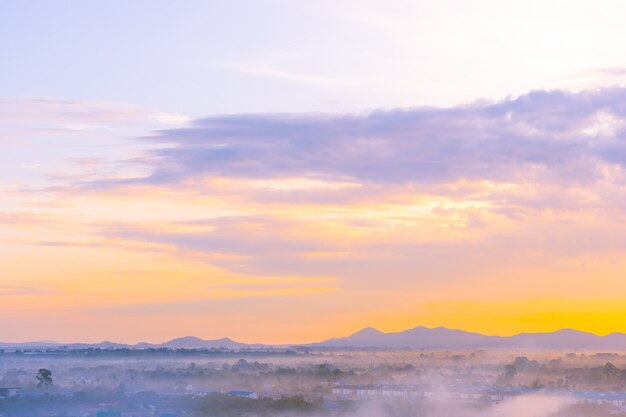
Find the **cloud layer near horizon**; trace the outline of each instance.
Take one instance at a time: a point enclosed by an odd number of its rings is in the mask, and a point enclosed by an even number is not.
[[[26,175],[18,186],[5,187],[0,226],[7,231],[1,244],[17,259],[38,258],[39,265],[14,265],[8,288],[28,288],[34,291],[0,293],[0,297],[13,296],[5,308],[20,309],[18,297],[41,297],[63,318],[55,326],[60,328],[79,312],[96,315],[106,327],[122,312],[134,311],[130,321],[157,332],[158,304],[170,315],[173,306],[188,316],[189,328],[205,321],[220,330],[214,335],[258,339],[288,311],[284,331],[299,339],[298,322],[316,316],[320,323],[312,332],[326,337],[325,322],[334,322],[337,329],[376,324],[384,328],[418,324],[442,324],[489,332],[510,332],[558,327],[579,327],[600,332],[617,323],[610,320],[601,325],[583,318],[598,305],[620,305],[614,295],[626,289],[623,274],[626,227],[618,220],[624,215],[626,147],[626,88],[611,88],[578,92],[539,91],[499,102],[479,102],[452,108],[423,108],[381,111],[364,114],[261,114],[218,116],[196,120],[186,125],[119,142],[104,161],[86,163],[87,150],[77,159],[69,145],[38,188]],[[229,335],[211,301],[233,302],[222,314],[234,320],[258,320]],[[570,299],[582,307],[559,317],[545,300],[571,306]],[[552,314],[555,320],[532,321],[537,314]],[[80,300],[96,293],[100,300],[87,304]],[[149,119],[153,113],[137,112],[132,118]],[[270,332],[267,340],[281,341],[281,336]],[[507,301],[516,308],[508,311],[501,303]],[[484,323],[484,312],[494,317]],[[130,337],[128,328],[119,337]]]

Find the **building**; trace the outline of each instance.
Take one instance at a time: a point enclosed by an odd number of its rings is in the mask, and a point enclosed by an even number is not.
[[[254,399],[258,399],[258,397],[257,393],[253,391],[243,390],[231,390],[226,393],[227,395],[239,397],[244,398]]]
[[[96,417],[122,417],[122,413],[121,412],[109,411],[99,411],[96,413]]]
[[[22,392],[22,389],[18,387],[6,387],[4,388],[0,388],[0,398],[6,399],[9,398],[20,396]]]

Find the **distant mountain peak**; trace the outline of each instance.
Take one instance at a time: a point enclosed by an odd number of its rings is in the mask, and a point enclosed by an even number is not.
[[[186,337],[177,338],[163,343],[159,346],[171,348],[230,348],[247,346],[245,344],[234,341],[229,338],[223,338],[211,340],[207,340],[193,336],[184,336]]]
[[[366,327],[351,335],[350,337],[359,336],[373,336],[385,334],[381,331],[372,327]]]
[[[183,336],[185,337],[181,337],[170,340],[170,342],[179,341],[204,341],[201,338],[193,336]]]
[[[589,335],[596,336],[594,333],[578,330],[570,328],[565,328],[553,332],[551,333],[562,334],[572,334]]]

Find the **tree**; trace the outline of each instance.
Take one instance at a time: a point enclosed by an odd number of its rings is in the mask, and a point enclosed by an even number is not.
[[[541,382],[539,378],[535,379],[532,384],[531,387],[531,388],[536,390],[545,388],[543,384]]]
[[[517,369],[514,365],[510,364],[509,364],[505,366],[504,378],[510,379],[514,378],[517,374]]]
[[[36,378],[38,381],[38,385],[36,385],[40,388],[43,387],[47,388],[53,385],[52,374],[53,373],[49,370],[45,369],[39,369]]]

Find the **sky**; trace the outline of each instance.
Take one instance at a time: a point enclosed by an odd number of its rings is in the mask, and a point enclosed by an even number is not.
[[[626,330],[626,186],[626,34],[624,1],[472,1],[194,1],[6,1],[0,1],[0,328],[3,342],[26,340],[156,342],[187,335],[269,343],[305,343],[349,334],[367,326],[394,332],[421,325],[442,326],[499,335],[572,328],[603,334]]]

